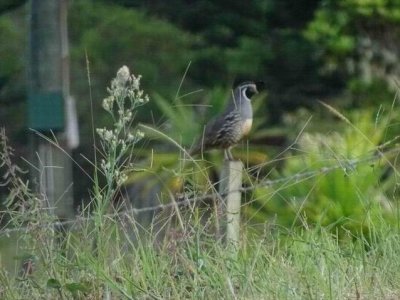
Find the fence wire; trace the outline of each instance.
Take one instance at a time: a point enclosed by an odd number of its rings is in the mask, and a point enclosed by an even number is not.
[[[371,163],[382,159],[389,163],[389,161],[386,156],[390,154],[395,154],[399,152],[400,148],[394,148],[383,152],[378,148],[377,152],[367,157],[356,159],[343,159],[335,165],[327,167],[322,167],[314,170],[298,173],[290,176],[269,180],[269,179],[260,181],[256,184],[231,191],[231,193],[236,192],[250,192],[258,188],[271,187],[280,184],[291,182],[299,183],[320,175],[326,175],[334,171],[341,169],[346,173],[355,169],[359,165],[363,163]],[[132,214],[137,215],[148,212],[155,212],[164,210],[169,208],[185,206],[209,199],[214,199],[218,197],[215,193],[198,196],[194,196],[190,197],[184,194],[176,195],[175,199],[169,203],[139,208],[130,208],[121,212],[117,212],[103,215],[105,217],[113,218],[118,217],[127,216]],[[93,214],[92,216],[86,217],[79,216],[72,220],[60,221],[38,224],[32,226],[13,228],[4,228],[0,230],[0,237],[9,235],[16,232],[28,232],[40,228],[62,228],[68,226],[74,225],[92,220],[96,217]],[[222,197],[227,195],[218,195]]]

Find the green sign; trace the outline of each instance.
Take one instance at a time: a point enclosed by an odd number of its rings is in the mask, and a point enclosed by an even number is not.
[[[28,98],[28,116],[29,120],[28,124],[29,128],[31,128],[42,131],[47,131],[52,130],[56,131],[63,130],[64,126],[64,104],[63,97],[61,91],[56,91],[52,92],[43,92],[30,94]]]

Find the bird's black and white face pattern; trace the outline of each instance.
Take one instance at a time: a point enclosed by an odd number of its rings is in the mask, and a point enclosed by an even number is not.
[[[243,98],[249,101],[251,100],[252,96],[253,96],[258,93],[258,91],[256,85],[257,84],[251,83],[244,83],[239,86],[241,90],[241,94]]]

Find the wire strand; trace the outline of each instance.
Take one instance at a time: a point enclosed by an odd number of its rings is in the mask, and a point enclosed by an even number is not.
[[[344,160],[339,162],[335,165],[326,167],[322,167],[318,169],[304,172],[289,176],[271,180],[264,180],[254,185],[230,191],[230,193],[238,192],[249,192],[261,187],[268,187],[293,181],[297,184],[301,182],[322,174],[328,174],[339,169],[352,170],[358,165],[362,163],[371,162],[381,159],[388,154],[399,152],[400,148],[395,148],[384,152],[380,151],[370,156],[358,159]],[[177,195],[177,200],[169,203],[139,208],[131,208],[122,212],[118,212],[110,214],[105,214],[104,217],[114,218],[132,214],[137,215],[147,212],[154,212],[177,206],[179,207],[206,200],[226,196],[226,194],[221,195],[211,194],[207,194],[193,197],[189,197],[185,194]],[[28,232],[38,228],[51,228],[62,227],[68,225],[74,225],[94,219],[96,216],[93,215],[89,217],[78,217],[72,220],[60,221],[46,223],[33,226],[29,226],[16,228],[5,228],[0,230],[0,237],[9,235],[16,232]],[[246,202],[247,205],[252,202]]]

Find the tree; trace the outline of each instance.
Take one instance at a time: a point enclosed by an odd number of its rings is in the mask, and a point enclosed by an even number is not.
[[[389,88],[397,89],[397,83],[400,78],[399,50],[400,42],[400,1],[380,1],[376,0],[370,1],[341,0],[339,1],[324,1],[324,5],[320,5],[315,14],[314,18],[305,31],[306,38],[319,47],[318,55],[323,62],[322,72],[338,71],[344,74],[348,80],[347,87],[354,92],[370,91],[363,96],[371,101],[377,101],[372,99],[378,97],[367,97],[371,92],[370,87],[376,85],[377,81],[384,81]],[[379,84],[380,93],[386,88]],[[367,104],[364,98],[363,105]]]

